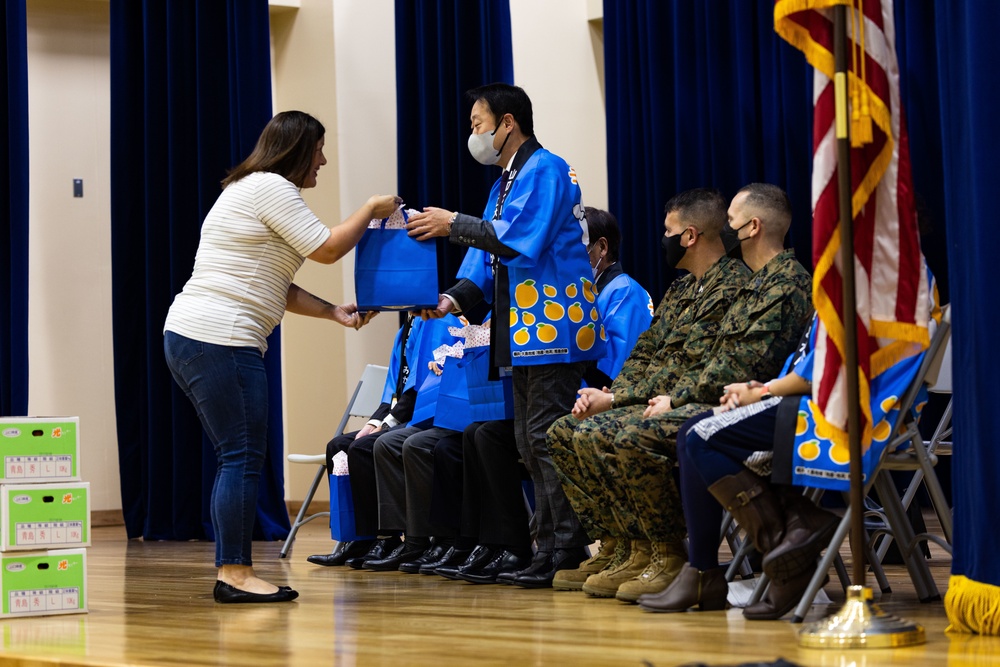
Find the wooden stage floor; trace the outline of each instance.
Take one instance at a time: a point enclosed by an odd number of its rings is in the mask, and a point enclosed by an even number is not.
[[[715,665],[783,659],[808,666],[928,665],[970,666],[1000,664],[1000,638],[945,635],[946,621],[941,602],[919,604],[901,566],[888,567],[893,593],[882,598],[883,609],[926,626],[927,644],[898,650],[835,651],[798,648],[795,627],[787,622],[745,622],[740,611],[653,615],[616,601],[589,598],[586,594],[474,585],[427,576],[316,567],[304,561],[307,555],[331,550],[328,529],[315,522],[304,527],[288,561],[277,559],[280,543],[255,543],[257,570],[273,582],[290,584],[302,593],[297,602],[271,605],[216,605],[211,596],[214,576],[212,543],[126,541],[123,528],[95,528],[89,556],[90,614],[0,620],[0,665],[34,666],[207,665],[634,665],[663,666],[699,662]],[[947,583],[951,559],[937,550],[931,564],[942,592]],[[826,587],[835,602],[844,599],[837,586]],[[815,607],[808,620],[822,617],[828,609]]]

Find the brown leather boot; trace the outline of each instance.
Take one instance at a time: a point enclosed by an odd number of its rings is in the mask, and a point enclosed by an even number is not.
[[[785,519],[784,536],[781,542],[765,555],[762,562],[763,571],[775,582],[783,584],[795,578],[801,573],[813,567],[820,554],[828,544],[840,521],[838,516],[817,506],[802,494],[800,490],[793,487],[778,487],[778,495],[784,507]]]
[[[558,591],[568,591],[581,590],[584,583],[590,575],[598,573],[610,564],[615,557],[618,545],[622,544],[624,552],[620,554],[622,563],[628,558],[628,546],[630,542],[626,539],[622,540],[612,537],[601,538],[599,550],[592,557],[585,561],[576,569],[559,570],[553,577],[553,588]]]
[[[698,609],[702,611],[724,610],[727,606],[728,584],[725,578],[726,568],[718,567],[704,571],[700,571],[686,563],[670,585],[661,593],[641,595],[637,601],[643,610],[654,612],[681,612],[697,605]]]
[[[796,607],[806,590],[816,570],[816,564],[814,561],[811,566],[801,572],[791,579],[782,584],[772,581],[764,598],[760,601],[745,608],[743,612],[744,617],[749,620],[778,620]],[[829,583],[828,575],[824,580],[823,585]]]
[[[780,543],[784,535],[785,518],[779,499],[765,480],[746,469],[736,474],[723,477],[707,489],[733,517],[751,538],[757,550],[766,554]]]

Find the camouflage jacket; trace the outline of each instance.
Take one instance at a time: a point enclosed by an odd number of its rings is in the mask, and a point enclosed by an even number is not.
[[[723,321],[717,337],[701,367],[683,375],[668,392],[673,408],[694,402],[717,404],[723,387],[729,383],[756,379],[765,382],[777,376],[785,360],[794,350],[813,313],[810,273],[795,259],[793,251],[789,249],[780,253],[747,280]]]
[[[674,282],[666,292],[649,329],[641,335],[626,363],[612,385],[615,407],[646,403],[651,397],[668,393],[680,376],[692,367],[701,367],[702,358],[715,341],[724,317],[749,275],[749,269],[740,261],[724,257],[707,270],[699,282],[691,273]]]

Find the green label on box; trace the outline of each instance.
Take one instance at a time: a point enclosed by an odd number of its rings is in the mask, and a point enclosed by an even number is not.
[[[86,609],[86,563],[84,550],[68,550],[64,551],[36,552],[14,555],[5,554],[0,561],[2,568],[0,572],[0,593],[2,597],[2,614],[7,615],[50,614],[78,612]]]
[[[3,466],[0,474],[5,481],[30,482],[36,480],[76,479],[79,453],[78,428],[78,419],[42,418],[0,418],[0,454]]]
[[[79,546],[88,542],[89,509],[88,500],[88,484],[63,485],[51,484],[47,485],[5,485],[1,487],[4,498],[3,507],[6,514],[3,518],[5,530],[10,537],[8,544],[19,547],[32,546],[42,549]]]

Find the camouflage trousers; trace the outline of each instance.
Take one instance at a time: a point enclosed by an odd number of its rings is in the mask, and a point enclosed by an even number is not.
[[[703,404],[692,404],[649,419],[642,418],[646,405],[636,405],[613,409],[581,421],[570,415],[556,421],[549,430],[547,443],[567,497],[591,538],[610,536],[680,542],[686,533],[678,488],[674,480],[673,469],[676,462],[676,433],[689,417],[709,409]]]

